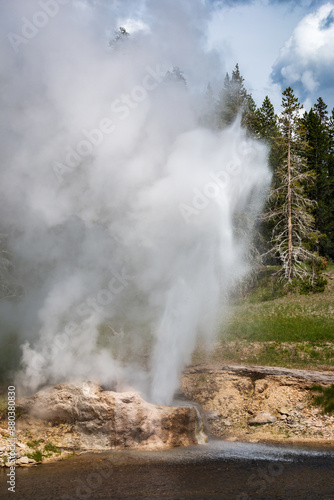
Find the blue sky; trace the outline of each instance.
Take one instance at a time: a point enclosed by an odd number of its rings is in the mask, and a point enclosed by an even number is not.
[[[330,112],[334,105],[333,85],[334,77],[334,0],[296,0],[292,1],[278,0],[178,0],[178,7],[173,6],[175,11],[182,8],[193,17],[198,27],[207,38],[208,48],[215,52],[223,68],[230,73],[238,61],[247,90],[251,92],[257,104],[261,105],[265,96],[269,95],[278,113],[280,110],[282,90],[291,85],[306,109],[310,108],[320,96],[324,99]],[[130,11],[133,19],[141,19],[149,25],[150,12],[160,10],[162,18],[166,14],[171,15],[173,0],[144,0],[140,1],[126,0],[118,4],[126,16]],[[217,78],[223,79],[217,70]]]
[[[284,1],[255,0],[251,1],[213,1],[214,8],[208,30],[210,47],[218,50],[225,62],[227,70],[231,71],[238,61],[247,88],[252,94],[257,104],[260,105],[264,97],[268,94],[278,111],[281,103],[281,93],[289,84],[293,88],[303,104],[308,108],[315,103],[319,96],[323,97],[330,111],[334,105],[334,1]]]
[[[307,110],[313,105],[319,96],[323,97],[330,112],[334,106],[334,0],[296,0],[292,1],[278,0],[69,0],[68,6],[61,9],[61,15],[70,16],[70,6],[83,18],[83,12],[87,12],[87,28],[94,29],[88,21],[93,11],[100,21],[95,24],[100,34],[108,28],[112,34],[114,27],[125,25],[131,33],[145,26],[149,29],[153,23],[162,40],[166,43],[174,65],[179,65],[191,82],[201,71],[203,77],[216,78],[215,89],[222,85],[225,72],[231,72],[238,61],[248,91],[252,93],[257,105],[261,105],[265,96],[269,95],[278,113],[280,109],[282,90],[291,85]],[[2,6],[2,22],[7,31],[20,32],[22,15],[31,18],[43,0],[14,0]],[[195,59],[196,46],[202,36],[211,52],[207,66]],[[34,39],[29,45],[29,50],[34,50]],[[215,67],[214,77],[208,66]]]

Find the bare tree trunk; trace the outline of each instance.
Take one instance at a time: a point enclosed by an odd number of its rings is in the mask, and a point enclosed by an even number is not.
[[[291,194],[291,160],[290,156],[291,140],[291,123],[289,119],[288,134],[288,155],[287,159],[288,175],[288,280],[293,279],[293,271],[292,250],[292,217]]]

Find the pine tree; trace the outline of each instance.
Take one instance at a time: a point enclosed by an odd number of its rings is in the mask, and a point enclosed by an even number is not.
[[[257,124],[257,132],[259,137],[265,140],[270,149],[269,152],[269,164],[274,175],[276,169],[280,163],[284,153],[281,142],[278,139],[280,136],[279,124],[277,115],[275,113],[274,107],[268,96],[266,96],[261,107],[256,111],[257,117],[256,126]]]
[[[233,100],[232,91],[232,87],[230,77],[228,73],[226,73],[224,81],[223,87],[220,92],[218,97],[217,108],[218,123],[220,127],[226,126],[232,123],[236,116],[236,114],[232,113],[230,108],[232,108],[230,104]]]
[[[256,104],[251,94],[247,94],[246,99],[246,104],[244,107],[244,111],[242,115],[242,119],[241,123],[247,130],[249,136],[257,137],[258,123],[258,117]]]
[[[243,108],[247,101],[247,92],[244,86],[244,79],[241,75],[238,62],[232,72],[231,84],[232,90],[232,98],[229,104],[232,113],[237,114]]]
[[[326,105],[321,97],[319,97],[316,104],[314,106],[315,111],[318,115],[322,124],[325,125],[327,124],[328,120],[328,116],[327,105]]]
[[[273,188],[278,186],[278,180],[276,175],[276,171],[281,161],[284,154],[281,142],[278,140],[280,136],[280,132],[278,124],[278,118],[275,112],[274,107],[268,96],[266,96],[261,107],[257,109],[256,113],[257,117],[256,124],[256,129],[257,135],[260,139],[264,140],[269,150],[268,161],[273,176],[272,183]],[[268,260],[270,256],[270,245],[271,235],[275,225],[273,220],[262,220],[259,225],[259,231],[257,237],[257,245],[261,254],[267,256],[266,262],[276,263],[270,259]],[[269,198],[264,209],[264,213],[269,212],[272,204],[272,202]]]
[[[322,241],[324,255],[326,255],[334,261],[334,184],[334,107],[327,123],[327,129],[329,140],[329,144],[327,162],[327,176],[323,194],[323,200],[325,209],[324,218],[324,228],[323,230],[326,235],[326,240]]]
[[[277,116],[275,113],[274,107],[270,100],[268,96],[266,96],[261,107],[257,110],[258,120],[258,129],[260,136],[272,142],[273,138],[278,135],[278,123]]]
[[[212,88],[211,83],[208,83],[204,98],[204,109],[200,118],[200,125],[210,128],[215,129],[218,127],[217,122],[217,104],[214,93]]]
[[[282,265],[282,273],[287,282],[291,283],[294,278],[305,279],[311,275],[312,281],[316,279],[314,268],[317,258],[311,247],[317,239],[317,233],[314,229],[314,219],[310,212],[315,203],[306,196],[305,187],[314,181],[314,173],[308,170],[305,155],[307,144],[305,140],[305,131],[300,118],[301,105],[290,86],[283,92],[282,105],[283,110],[279,120],[281,135],[277,140],[285,153],[276,171],[277,183],[273,187],[270,194],[270,207],[265,216],[265,220],[274,222],[271,253],[277,255]]]
[[[326,230],[326,225],[325,221],[326,217],[328,202],[328,182],[329,176],[328,170],[329,148],[330,138],[327,126],[328,121],[327,114],[326,105],[320,97],[317,103],[309,112],[304,115],[303,120],[306,130],[306,137],[309,147],[307,153],[307,160],[309,168],[315,172],[315,181],[313,185],[308,188],[308,196],[316,201],[313,212],[316,227],[323,235],[319,241],[318,251],[323,254],[323,244],[326,240],[325,234]]]
[[[230,77],[226,72],[223,88],[219,94],[218,105],[217,104],[218,123],[220,127],[225,127],[233,123],[240,112],[242,116],[242,125],[247,128],[249,133],[253,134],[256,128],[256,106],[251,94],[247,93],[244,83],[244,79],[241,75],[239,66],[237,63]]]

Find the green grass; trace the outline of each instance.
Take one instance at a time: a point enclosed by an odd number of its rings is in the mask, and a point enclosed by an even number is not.
[[[334,341],[334,320],[325,318],[300,316],[290,317],[283,314],[278,314],[266,317],[264,313],[260,311],[256,314],[251,311],[248,317],[237,316],[222,332],[227,340],[240,339],[246,339],[250,341],[271,341],[273,340],[281,342],[322,341]]]
[[[37,462],[41,462],[43,459],[43,455],[41,451],[39,450],[35,450],[34,452],[30,454],[26,454],[27,457],[32,459],[36,461]]]
[[[5,420],[7,417],[7,409],[8,405],[7,396],[5,395],[0,395],[0,420]]]
[[[222,326],[221,333],[221,338],[232,340],[237,338],[252,341],[267,341],[292,342],[311,341],[315,342],[334,341],[334,279],[329,279],[329,284],[324,293],[303,295],[291,292],[284,296],[273,296],[272,300],[267,300],[274,287],[267,270],[266,276],[260,280],[259,285],[244,297],[231,305],[229,321]],[[328,273],[334,278],[334,274]]]
[[[218,334],[218,345],[212,357],[216,361],[224,360],[248,364],[264,364],[289,367],[302,368],[333,367],[334,363],[334,263],[326,271],[328,285],[324,293],[303,295],[297,292],[282,293],[282,289],[270,279],[275,269],[266,269],[257,286],[251,292],[240,298],[234,300],[230,307],[229,315],[222,325]],[[196,363],[196,354],[194,359]]]
[[[217,347],[211,359],[219,362],[222,360],[229,362],[256,365],[268,365],[294,368],[315,369],[319,367],[331,366],[334,362],[334,344],[327,342],[323,343],[319,342],[315,343],[311,342],[279,342],[275,341],[267,342],[249,342],[246,340],[241,340],[230,342],[221,342],[218,349]],[[201,359],[197,359],[194,355],[194,362],[201,362]]]
[[[50,452],[60,454],[61,452],[56,446],[51,443],[47,443],[44,447],[44,449],[46,452]]]
[[[31,453],[27,453],[26,456],[33,459],[38,462],[42,461],[44,457],[50,458],[53,454],[60,454],[61,452],[56,446],[51,443],[46,443],[43,450],[37,449],[40,445],[40,440],[35,440],[33,441],[27,442],[27,446],[34,449],[35,450]]]
[[[27,442],[27,446],[31,448],[36,448],[40,445],[40,441],[39,440],[35,440],[31,442]]]
[[[314,398],[313,403],[318,406],[321,406],[323,410],[323,413],[334,413],[334,384],[331,384],[328,388],[320,385],[315,385],[311,387],[311,391],[315,392],[317,394]]]

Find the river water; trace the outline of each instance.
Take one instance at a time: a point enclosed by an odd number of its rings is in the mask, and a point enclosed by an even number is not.
[[[6,480],[7,469],[0,470],[0,499],[14,498],[18,500],[119,499],[176,499],[180,500],[195,499],[205,500],[214,499],[256,500],[273,499],[334,500],[334,450],[317,449],[231,442],[212,440],[207,444],[154,452],[130,450],[83,454],[54,463],[27,468],[16,468],[16,494],[7,491]]]

